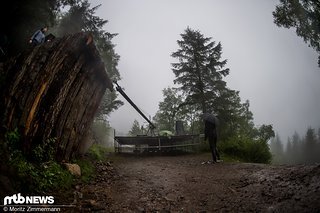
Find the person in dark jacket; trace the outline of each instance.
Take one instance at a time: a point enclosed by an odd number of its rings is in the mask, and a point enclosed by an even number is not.
[[[210,151],[211,149],[213,163],[220,162],[220,156],[216,147],[217,143],[217,124],[216,119],[204,119],[205,123],[205,140],[209,139],[208,140],[210,147]]]
[[[29,43],[33,44],[35,46],[37,45],[45,42],[45,36],[46,38],[45,33],[46,33],[48,29],[47,27],[45,27],[41,28],[42,29],[36,31],[32,36],[29,41]]]

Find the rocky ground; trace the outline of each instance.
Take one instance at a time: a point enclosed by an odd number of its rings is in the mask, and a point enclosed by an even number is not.
[[[260,164],[234,163],[227,163],[209,164],[205,163],[209,158],[209,154],[199,154],[197,155],[162,156],[110,156],[109,161],[96,163],[97,177],[88,184],[77,185],[72,192],[63,193],[58,196],[56,203],[71,204],[76,207],[62,209],[66,212],[187,212],[320,212],[320,165],[275,166]]]

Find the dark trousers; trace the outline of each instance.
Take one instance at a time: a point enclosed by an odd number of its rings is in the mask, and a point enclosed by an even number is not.
[[[32,44],[31,42],[32,46],[36,46],[40,44],[36,39],[32,39]]]
[[[212,155],[212,158],[214,162],[217,162],[217,160],[220,160],[220,156],[216,147],[217,137],[215,136],[211,136],[213,137],[209,137],[209,143]]]

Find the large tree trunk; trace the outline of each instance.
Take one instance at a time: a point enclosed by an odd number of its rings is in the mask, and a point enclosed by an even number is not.
[[[5,80],[1,85],[0,121],[2,126],[8,131],[18,128],[20,132],[21,136],[22,147],[26,154],[30,154],[32,149],[38,145],[45,143],[50,139],[55,139],[56,159],[61,160],[68,159],[77,153],[78,148],[92,121],[106,88],[112,89],[112,84],[105,70],[104,65],[90,35],[83,33],[79,33],[49,42],[45,44],[32,48],[7,62],[3,66],[2,74]]]

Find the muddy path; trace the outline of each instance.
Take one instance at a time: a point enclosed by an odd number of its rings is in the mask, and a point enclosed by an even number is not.
[[[209,159],[209,154],[199,155],[161,156],[148,157],[126,156],[111,157],[112,163],[101,163],[98,167],[98,177],[89,184],[77,186],[74,195],[80,195],[76,203],[77,209],[82,211],[113,212],[286,212],[320,212],[320,165],[304,166],[274,166],[259,164],[231,163],[202,164]]]

